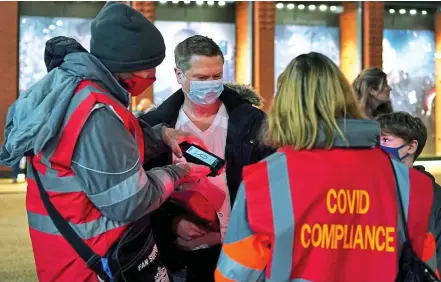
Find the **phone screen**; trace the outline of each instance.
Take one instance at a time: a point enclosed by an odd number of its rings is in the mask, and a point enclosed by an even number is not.
[[[186,152],[187,153],[208,164],[209,165],[213,165],[217,160],[218,159],[197,148],[193,146],[189,147]]]

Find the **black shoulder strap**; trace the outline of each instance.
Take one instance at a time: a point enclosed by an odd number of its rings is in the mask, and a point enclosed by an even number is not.
[[[51,219],[58,230],[61,234],[71,246],[84,261],[90,269],[94,270],[101,278],[107,276],[101,276],[104,274],[103,269],[101,262],[101,257],[94,252],[79,236],[75,231],[69,224],[61,215],[51,202],[47,193],[43,187],[38,171],[35,168],[33,162],[35,157],[31,156],[31,165],[36,183],[38,187],[39,192],[44,205]]]

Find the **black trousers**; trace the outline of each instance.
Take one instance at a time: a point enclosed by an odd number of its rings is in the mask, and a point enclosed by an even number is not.
[[[221,245],[217,245],[210,248],[197,250],[186,253],[187,277],[187,282],[214,282],[214,274],[219,256],[221,251]]]

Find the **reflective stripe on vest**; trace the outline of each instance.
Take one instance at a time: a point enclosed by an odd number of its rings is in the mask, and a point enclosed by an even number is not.
[[[296,184],[296,179],[293,174],[289,177],[290,171],[286,155],[282,153],[276,153],[266,161],[253,165],[248,169],[260,172],[250,179],[247,175],[247,169],[244,170],[244,179],[247,202],[247,219],[250,225],[255,227],[260,224],[258,228],[251,228],[267,232],[270,225],[277,239],[273,242],[271,259],[266,268],[266,281],[272,281],[276,282],[289,281],[303,282],[308,281],[305,277],[290,277],[295,267],[292,260],[294,250],[295,231],[294,202],[301,203],[302,199],[298,198],[292,200],[291,189],[286,189]],[[429,236],[424,237],[427,232],[433,194],[431,183],[428,178],[398,162],[394,162],[400,190],[403,200],[404,210],[409,228],[410,237],[415,247],[415,252],[419,255],[436,271],[435,251],[428,251],[428,259],[424,259],[424,244],[431,240],[435,242],[433,238]],[[253,258],[245,259],[234,253],[240,253],[240,245],[236,251],[228,251],[228,256],[224,251],[219,261],[218,269],[220,281],[242,281],[235,278],[241,276],[240,268],[246,277],[257,277],[261,271],[260,267],[253,268],[248,267],[253,263]],[[374,149],[366,153],[373,154],[372,160],[383,166],[392,173],[392,167],[380,150]],[[398,242],[389,243],[392,249],[390,251],[399,253],[401,243],[405,240],[398,234],[402,233],[402,225],[398,224],[391,238],[397,238]],[[244,238],[239,243],[257,235],[251,233],[248,238],[244,236],[235,236]],[[234,279],[228,273],[228,267],[234,269]],[[249,205],[250,202],[259,204],[254,211]],[[233,247],[235,242],[225,242],[224,249],[225,245]],[[388,178],[386,183],[392,185],[392,178]],[[360,246],[359,253],[367,252]],[[394,213],[384,215],[390,218]],[[308,249],[304,249],[306,256],[308,256]],[[257,187],[260,195],[254,192]],[[247,235],[242,231],[238,231],[241,234]],[[394,218],[399,220],[396,213]],[[299,178],[306,177],[299,174]],[[307,262],[303,261],[303,268]],[[337,250],[328,250],[335,253]],[[383,260],[388,257],[383,255]],[[359,224],[364,224],[361,220]],[[389,276],[394,274],[389,272]],[[398,265],[398,256],[396,261]]]
[[[222,251],[219,258],[217,267],[216,272],[220,272],[220,276],[223,277],[223,281],[258,281],[264,279],[264,272],[255,269],[249,268],[238,262],[232,259],[223,251]],[[236,269],[241,268],[245,271],[241,272],[235,272],[234,274],[230,274],[229,269]],[[220,282],[217,278],[216,282]],[[234,280],[229,278],[234,277]]]
[[[137,141],[139,146],[140,151],[141,163],[143,163],[144,152],[144,148],[142,131],[135,117],[117,101],[102,93],[92,92],[78,107],[67,122],[65,129],[62,133],[56,150],[51,158],[51,163],[57,166],[56,170],[59,170],[61,174],[64,171],[71,171],[70,167],[75,146],[82,129],[96,103],[100,103],[111,106],[117,115],[122,121],[124,125]],[[83,89],[87,85],[99,86],[88,81],[84,81],[80,83],[79,89]]]
[[[290,189],[280,189],[280,187],[290,187],[290,184],[286,156],[283,154],[273,161],[268,163],[269,188],[270,192],[271,205],[273,212],[273,218],[274,234],[282,234],[273,243],[272,250],[273,250],[269,273],[272,281],[290,281],[291,269],[293,264],[292,257],[295,227],[294,210],[292,198]]]
[[[245,190],[243,184],[242,184],[238,191],[236,199],[240,199],[234,203],[233,209],[235,213],[235,216],[230,218],[229,224],[230,228],[234,228],[234,235],[227,233],[218,263],[215,275],[217,282],[221,281],[225,282],[234,281],[258,281],[264,278],[264,271],[269,255],[258,260],[249,254],[240,250],[240,247],[245,245],[248,248],[259,248],[258,244],[262,241],[259,235],[253,235],[253,233],[246,224],[243,224],[246,220],[247,215],[245,201],[241,200],[245,198]],[[233,271],[239,268],[247,271],[238,272]],[[230,256],[236,258],[234,259],[230,258]]]
[[[60,127],[59,132],[64,132],[67,122],[71,119],[72,115],[84,101],[88,97],[89,97],[92,92],[101,93],[106,93],[106,91],[92,84],[82,81],[79,85],[75,91],[71,99],[67,108],[65,116]],[[51,141],[46,144],[44,149],[45,151],[45,156],[41,156],[41,161],[46,167],[51,167],[50,158],[54,153],[58,145],[61,134],[57,134]]]
[[[74,224],[70,223],[71,226],[82,239],[87,240],[93,238],[111,230],[115,229],[119,227],[124,226],[124,223],[111,220],[101,215],[97,220],[86,222],[88,223]],[[36,230],[47,234],[61,236],[58,230],[49,216],[33,213],[28,211],[27,214],[30,227]]]
[[[75,146],[80,133],[90,114],[95,108],[97,104],[102,104],[111,108],[122,122],[127,129],[137,141],[140,153],[140,161],[143,162],[144,152],[142,131],[134,115],[118,102],[105,94],[106,92],[99,86],[89,81],[82,81],[76,89],[71,105],[76,105],[75,109],[68,107],[68,114],[58,138],[58,144],[48,150],[49,156],[46,151],[44,159],[40,153],[35,157],[33,164],[39,173],[45,189],[48,193],[53,204],[68,221],[81,238],[86,240],[123,226],[126,223],[111,220],[103,216],[99,210],[93,205],[83,191],[80,182],[76,177],[70,167]],[[61,236],[48,215],[39,194],[32,171],[29,166],[27,202],[27,207],[29,227],[47,234]],[[120,191],[124,194],[131,193],[138,187],[138,181],[144,180],[128,178],[116,187],[111,187],[107,193],[95,195],[97,202],[107,205],[107,201],[112,200],[114,196],[114,191]],[[68,202],[70,198],[74,202]]]

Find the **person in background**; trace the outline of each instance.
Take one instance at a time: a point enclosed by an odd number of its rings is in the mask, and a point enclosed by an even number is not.
[[[45,52],[45,60],[49,73],[32,87],[21,95],[8,111],[5,132],[5,142],[0,149],[0,164],[11,166],[18,162],[25,154],[28,158],[28,185],[26,199],[27,214],[38,279],[42,281],[98,281],[97,275],[76,252],[69,243],[57,230],[42,201],[36,181],[35,169],[53,205],[89,247],[100,256],[104,256],[113,244],[122,237],[130,224],[146,216],[161,205],[177,187],[186,182],[196,182],[210,172],[209,168],[188,163],[166,166],[145,172],[142,166],[151,156],[171,147],[178,156],[182,155],[177,143],[189,140],[189,134],[159,125],[153,129],[144,124],[142,130],[133,114],[127,109],[132,96],[137,96],[150,87],[155,80],[155,69],[165,57],[165,46],[161,32],[139,12],[125,4],[118,2],[108,2],[92,22],[91,29],[91,53],[87,52],[80,44],[71,38],[57,37],[48,41]]]
[[[412,167],[414,162],[422,152],[426,143],[427,137],[427,131],[426,127],[420,118],[414,117],[408,113],[404,112],[393,112],[395,113],[381,114],[374,119],[379,122],[381,130],[380,144],[385,151],[398,160],[410,167]]]
[[[228,223],[231,203],[234,202],[239,185],[242,179],[242,167],[257,162],[273,152],[271,148],[263,146],[259,141],[261,128],[266,119],[265,113],[253,106],[260,99],[248,90],[235,91],[223,83],[223,55],[218,45],[208,37],[197,35],[187,38],[175,47],[175,70],[176,78],[182,88],[173,94],[156,109],[138,118],[153,126],[164,122],[172,127],[190,132],[203,141],[210,152],[226,160],[226,169],[220,176],[204,179],[200,182],[216,186],[226,194],[225,199],[217,214],[220,225],[220,232],[211,232],[183,218],[172,202],[168,202],[157,211],[152,217],[153,226],[161,257],[172,272],[178,273],[182,269],[187,268],[187,281],[213,281],[214,271]],[[149,165],[158,166],[182,162],[182,159],[173,158],[171,154],[165,154],[156,161],[151,161]]]
[[[10,168],[12,168],[12,183],[16,184],[17,182],[18,184],[18,177],[21,171],[20,166],[20,164],[21,160],[20,160]]]
[[[158,74],[157,81],[155,85],[154,96],[154,104],[159,105],[178,89],[174,80],[172,83],[169,81],[171,72],[174,66],[173,52],[177,44],[178,44],[187,38],[199,34],[192,27],[192,23],[187,22],[183,28],[176,30],[171,38],[166,38],[168,47],[166,52],[166,56],[164,61],[158,70]]]
[[[439,271],[441,271],[441,187],[436,183],[433,175],[429,172],[425,170],[425,167],[420,165],[414,166],[414,162],[419,156],[423,150],[427,139],[427,129],[424,123],[419,117],[415,117],[406,112],[396,112],[389,114],[384,114],[380,115],[375,119],[380,123],[381,133],[380,142],[382,149],[398,160],[410,167],[412,167],[428,176],[433,182],[435,194],[435,204],[433,208],[433,216],[436,220],[434,221],[435,225],[432,228],[437,244],[437,266]]]
[[[436,271],[435,247],[427,234],[434,198],[432,183],[429,178],[397,161],[389,158],[378,146],[380,128],[377,122],[366,119],[349,84],[337,66],[327,56],[313,52],[295,57],[286,69],[268,119],[267,143],[280,149],[261,162],[243,168],[243,179],[232,211],[229,225],[215,275],[216,282],[232,281],[394,281],[398,271],[398,260],[401,247],[405,241],[402,229],[398,223],[399,212],[393,168],[404,173],[398,174],[399,188],[408,203],[405,207],[411,240],[415,251]]]
[[[152,105],[152,103],[150,99],[148,98],[142,98],[136,107],[136,112],[134,113],[136,117],[138,117],[144,114],[151,109]]]
[[[353,82],[353,88],[361,105],[362,109],[369,119],[373,119],[378,115],[384,113],[392,113],[393,111],[390,95],[392,88],[388,85],[387,76],[381,69],[375,68],[370,68],[362,71]]]

